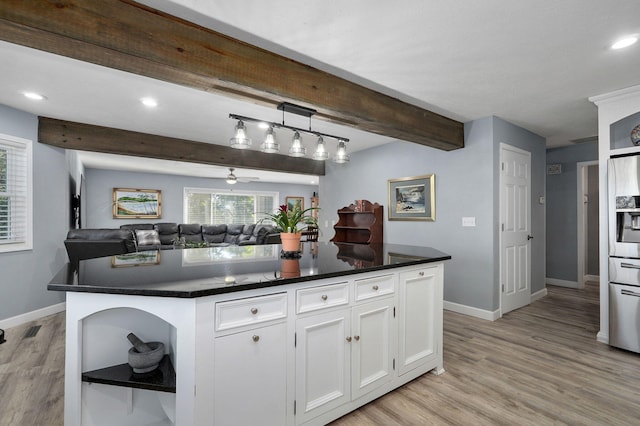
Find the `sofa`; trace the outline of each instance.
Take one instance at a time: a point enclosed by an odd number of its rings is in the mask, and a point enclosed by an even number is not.
[[[70,260],[74,262],[78,260],[148,250],[159,250],[198,247],[211,247],[235,245],[280,244],[280,236],[273,226],[261,224],[231,224],[213,225],[162,223],[137,223],[121,225],[119,229],[80,229],[70,230],[64,243]]]

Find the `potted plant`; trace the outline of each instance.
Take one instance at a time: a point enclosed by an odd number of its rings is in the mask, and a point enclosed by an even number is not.
[[[268,217],[261,220],[269,219],[273,221],[276,229],[279,231],[284,252],[298,252],[301,235],[301,230],[297,228],[300,224],[317,226],[317,219],[308,213],[318,208],[312,207],[302,210],[299,206],[295,206],[291,209],[285,204],[280,206],[277,212],[273,214],[265,213]]]

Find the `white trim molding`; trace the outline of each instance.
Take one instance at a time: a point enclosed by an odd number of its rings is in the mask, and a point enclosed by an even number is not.
[[[500,316],[500,310],[493,311],[489,311],[465,305],[444,301],[443,304],[443,308],[450,311],[474,317],[486,320],[493,321],[497,320]]]
[[[531,294],[531,301],[532,303],[542,298],[547,296],[547,289],[546,287],[536,292]]]
[[[549,278],[545,278],[546,283],[549,285],[564,287],[574,288],[578,289],[580,284],[576,281],[572,281],[564,280]]]
[[[62,312],[66,310],[66,302],[61,303],[49,306],[33,311],[22,314],[9,318],[0,321],[0,328],[6,329],[18,326],[29,322],[38,320],[47,316]]]

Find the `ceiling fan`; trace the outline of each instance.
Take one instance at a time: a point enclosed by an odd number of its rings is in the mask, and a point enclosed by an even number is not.
[[[238,182],[245,183],[259,180],[259,178],[257,177],[238,177],[233,173],[235,169],[233,168],[229,168],[229,173],[226,178],[226,182],[229,184],[234,184]]]

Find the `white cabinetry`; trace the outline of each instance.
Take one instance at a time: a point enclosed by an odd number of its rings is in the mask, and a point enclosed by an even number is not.
[[[363,280],[356,280],[352,287],[355,295],[354,299],[367,301],[349,303],[349,307],[330,309],[336,305],[347,305],[346,292],[337,291],[336,285],[321,286],[297,291],[298,312],[305,312],[308,305],[318,307],[320,299],[328,308],[312,315],[301,315],[296,321],[296,424],[301,424],[359,398],[391,381],[395,348],[393,337],[394,275],[390,274]],[[328,294],[334,294],[334,301]]]
[[[214,373],[214,418],[213,425],[267,425],[280,426],[286,424],[287,349],[287,323],[285,322],[287,313],[287,292],[261,296],[217,302],[215,306],[216,330],[226,330],[215,338],[213,359]]]
[[[402,375],[423,365],[437,364],[442,369],[442,264],[401,272],[399,278],[399,374]]]

